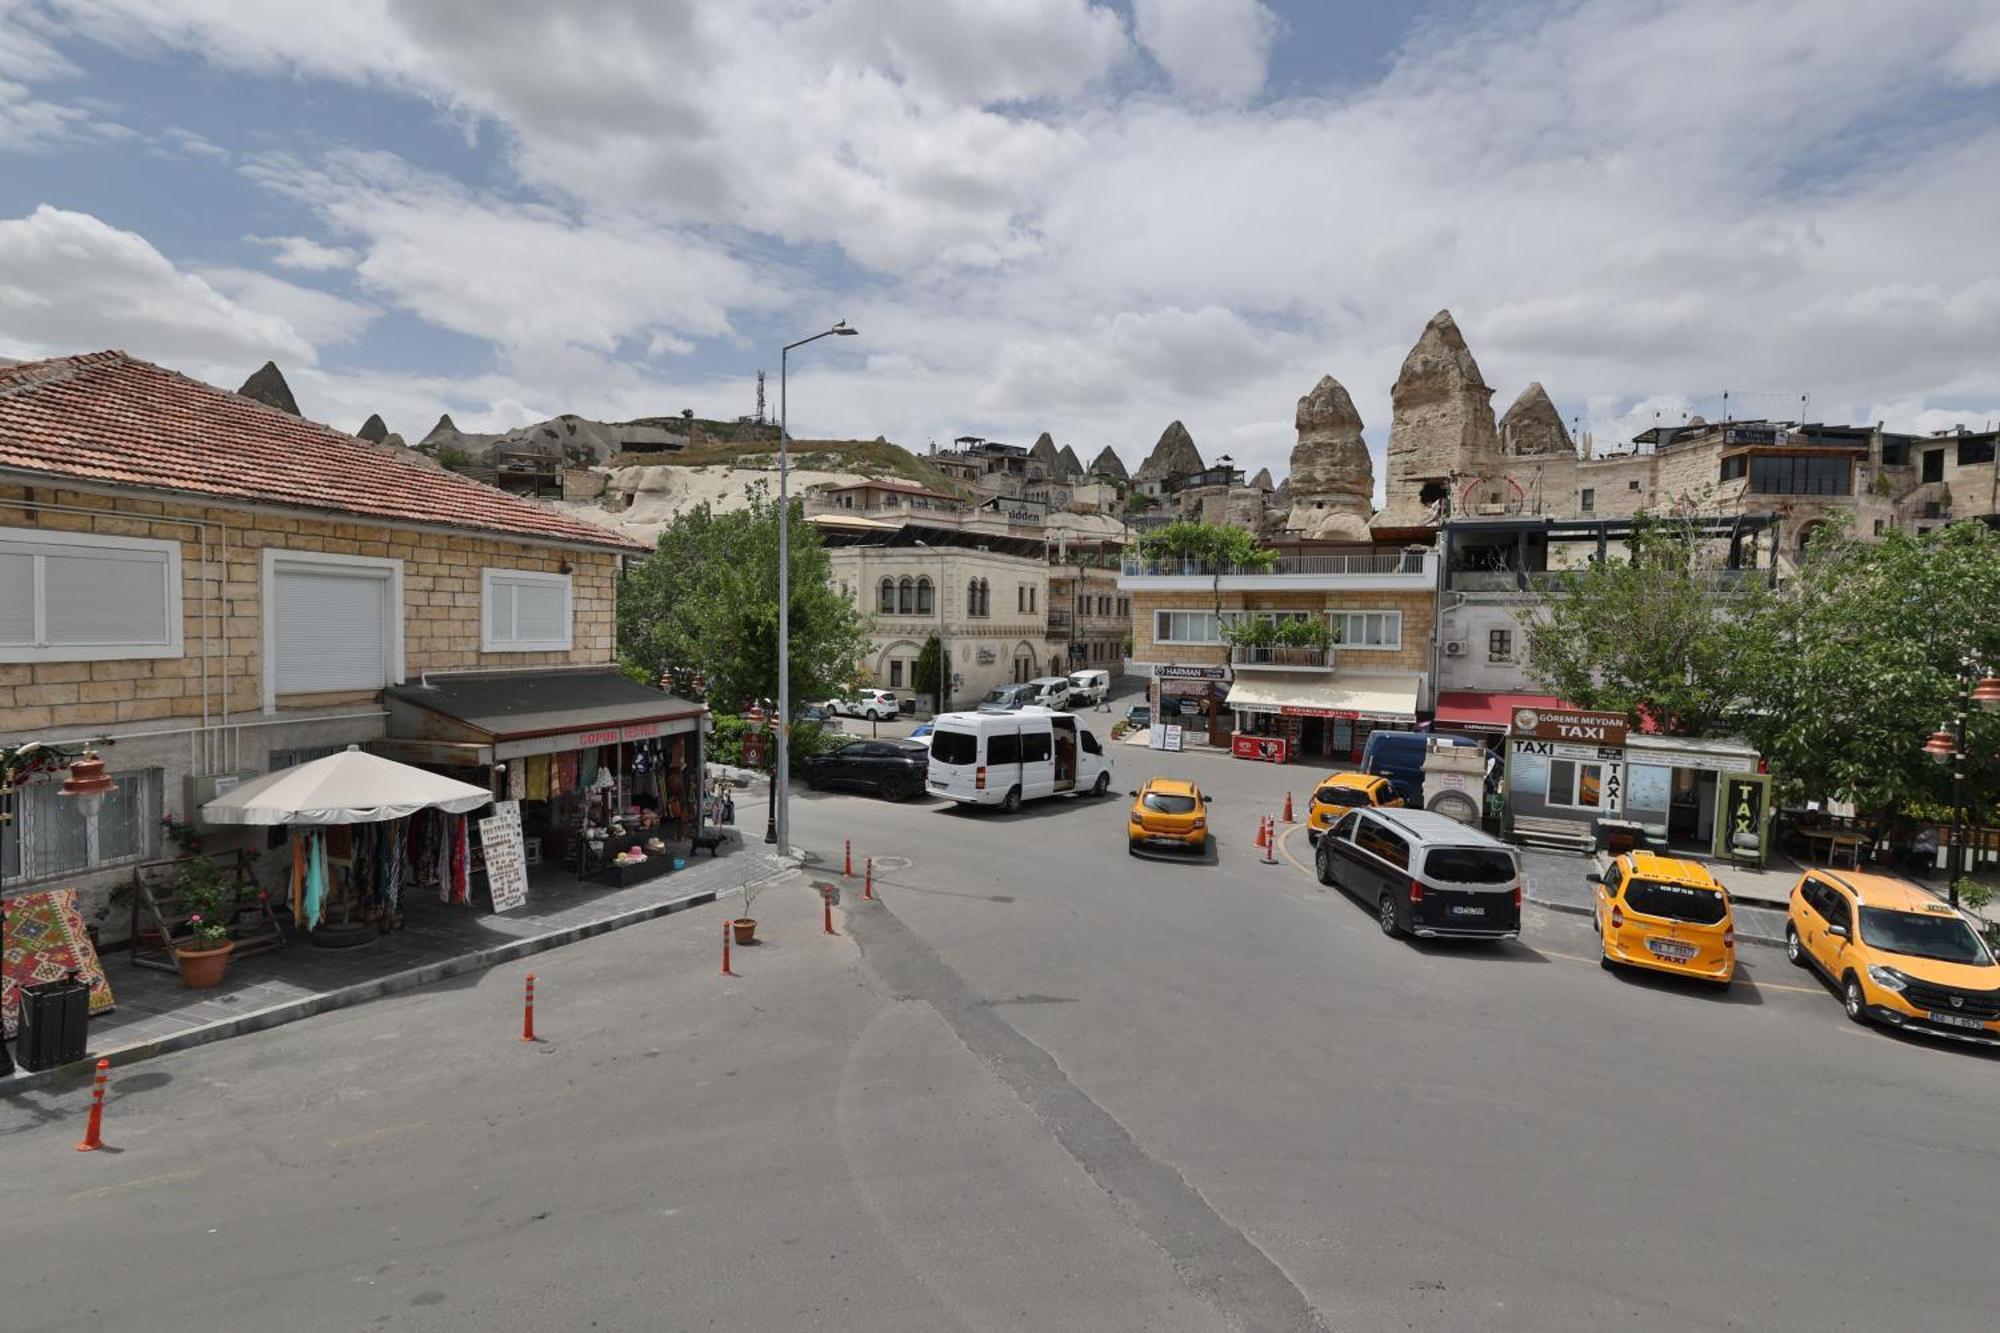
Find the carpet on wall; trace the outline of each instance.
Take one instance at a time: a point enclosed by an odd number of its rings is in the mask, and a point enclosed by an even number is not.
[[[5,901],[5,949],[0,958],[0,1026],[10,1038],[16,1031],[21,986],[63,980],[73,972],[90,987],[89,1011],[93,1017],[114,1008],[114,997],[76,905],[77,893],[75,889],[60,889],[12,897]]]

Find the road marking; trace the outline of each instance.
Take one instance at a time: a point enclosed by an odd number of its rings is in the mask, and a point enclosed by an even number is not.
[[[68,1202],[83,1202],[109,1197],[116,1194],[181,1182],[200,1175],[200,1169],[190,1169],[151,1176],[75,1192],[67,1196]]]

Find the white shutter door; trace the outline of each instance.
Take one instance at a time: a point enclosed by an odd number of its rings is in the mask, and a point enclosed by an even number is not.
[[[536,582],[515,584],[515,612],[514,637],[517,641],[539,643],[558,643],[567,641],[569,634],[568,611],[568,587],[562,584]]]
[[[28,554],[0,553],[0,645],[31,646],[35,641],[35,556]]]
[[[279,694],[379,688],[388,683],[387,608],[389,581],[379,576],[279,570],[274,579],[276,627],[275,688]]]
[[[49,554],[43,556],[47,642],[52,645],[71,646],[165,644],[168,638],[164,556],[104,554]]]

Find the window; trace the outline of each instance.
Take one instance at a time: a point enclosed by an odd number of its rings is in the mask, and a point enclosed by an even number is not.
[[[1339,641],[1342,648],[1374,650],[1395,650],[1401,648],[1401,612],[1333,612],[1336,626],[1340,630]]]
[[[880,581],[878,600],[878,611],[882,614],[894,614],[896,609],[896,586],[893,579],[885,577]]]
[[[1885,520],[1878,518],[1873,521],[1873,535],[1880,536],[1884,534],[1886,527]]]
[[[486,569],[481,576],[484,613],[481,648],[483,652],[569,651],[572,645],[571,582],[570,575],[532,571]]]
[[[1021,755],[1021,736],[1016,732],[996,733],[989,736],[987,744],[988,753],[987,762],[990,766],[1019,764]]]
[[[1601,809],[1604,765],[1593,763],[1556,759],[1550,761],[1548,772],[1548,800],[1550,804],[1585,809]]]
[[[1885,438],[1881,446],[1881,463],[1886,466],[1904,466],[1908,464],[1909,445],[1907,440],[1892,440]]]
[[[1742,478],[1748,474],[1749,455],[1745,454],[1737,454],[1721,460],[1719,475],[1720,481],[1725,482]]]
[[[5,842],[4,875],[9,884],[63,875],[157,856],[165,770],[152,768],[109,773],[118,788],[106,795],[94,825],[82,816],[74,798],[60,796],[61,775],[21,785],[14,796],[15,821]]]
[[[1130,611],[1130,603],[1128,597],[1121,596],[1117,600],[1117,608],[1116,613],[1120,618],[1129,617]]]
[[[916,609],[914,580],[907,575],[899,580],[897,587],[897,613],[904,615],[914,614]]]
[[[1635,492],[1641,490],[1641,483],[1637,480],[1628,481],[1628,490]]]
[[[1893,953],[1974,966],[1993,966],[1991,956],[1972,929],[1954,913],[1929,914],[1874,907],[1863,907],[1861,913],[1864,939],[1870,944]]]
[[[1355,833],[1354,841],[1357,846],[1401,870],[1409,869],[1409,849],[1405,839],[1375,820],[1362,820]]]
[[[1519,872],[1513,855],[1507,851],[1491,848],[1469,847],[1451,847],[1433,850],[1426,856],[1424,872],[1429,879],[1442,883],[1494,885],[1512,883]]]
[[[1089,598],[1082,594],[1076,596],[1076,610],[1079,615],[1083,615],[1088,614],[1088,606]]]
[[[1026,732],[1021,735],[1021,755],[1023,763],[1048,762],[1051,757],[1051,737],[1049,733],[1041,732]]]
[[[1943,482],[1945,452],[1942,448],[1926,451],[1922,457],[1921,482],[1926,483]]]
[[[918,578],[916,586],[916,614],[926,616],[934,614],[934,585],[928,576]]]
[[[1995,461],[1995,437],[1989,436],[1984,438],[1974,438],[1960,441],[1957,446],[1957,464],[1962,467],[1990,464]]]
[[[1489,631],[1489,661],[1506,661],[1512,658],[1512,631],[1508,629],[1494,629]]]
[[[1085,729],[1079,731],[1079,742],[1084,752],[1093,755],[1102,755],[1103,751],[1100,743],[1091,731]]]
[[[933,734],[931,748],[932,759],[937,763],[956,766],[976,763],[978,740],[974,734],[954,730],[938,729]]]
[[[1028,609],[1027,600],[1027,588],[1023,585],[1017,585],[1017,613],[1023,613]]]
[[[1759,454],[1752,457],[1750,463],[1750,491],[1760,494],[1802,495],[1846,495],[1852,492],[1852,460],[1846,456],[1820,457],[1808,455],[1781,455]]]
[[[1109,616],[1111,613],[1111,598],[1108,596],[1100,596],[1098,599],[1098,614],[1101,616]]]
[[[1173,815],[1191,814],[1195,811],[1198,803],[1192,796],[1176,793],[1149,790],[1142,796],[1142,805],[1145,810],[1158,813]]]
[[[900,688],[903,684],[903,662],[899,660],[892,660],[889,664],[889,684],[891,688]]]
[[[1330,828],[1328,835],[1344,841],[1352,841],[1360,822],[1360,814],[1351,812]]]
[[[1720,890],[1695,886],[1665,884],[1638,878],[1626,879],[1622,894],[1624,904],[1636,913],[1661,919],[1713,925],[1723,921],[1727,902]]]
[[[1214,612],[1188,611],[1156,611],[1154,640],[1161,643],[1210,644],[1221,642]]]
[[[1594,510],[1595,493],[1594,488],[1582,488],[1579,493],[1579,507],[1582,511],[1589,512]]]
[[[265,549],[263,565],[265,712],[275,712],[279,695],[377,689],[403,680],[402,565],[399,560]]]
[[[16,528],[0,529],[0,662],[14,663],[180,657],[182,653],[180,548],[178,542]]]

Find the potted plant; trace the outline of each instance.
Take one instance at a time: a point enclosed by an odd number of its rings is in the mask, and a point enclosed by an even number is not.
[[[221,983],[233,948],[228,932],[237,897],[236,886],[227,880],[206,856],[196,856],[183,868],[179,889],[180,904],[188,911],[189,938],[174,949],[184,986],[191,988],[211,988]]]
[[[755,944],[756,919],[749,914],[755,897],[761,893],[763,885],[753,883],[746,877],[741,886],[742,903],[741,914],[730,923],[735,942],[739,947]]]

